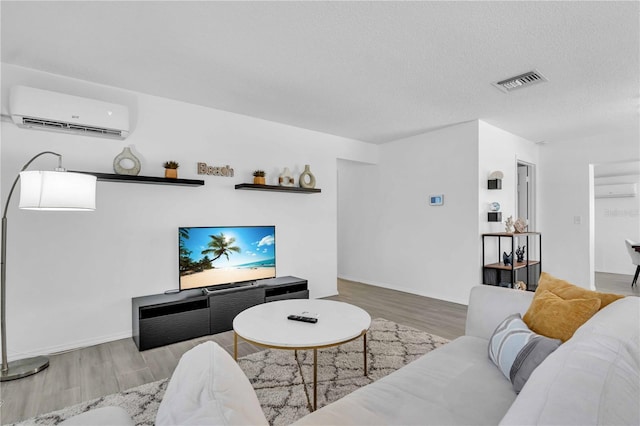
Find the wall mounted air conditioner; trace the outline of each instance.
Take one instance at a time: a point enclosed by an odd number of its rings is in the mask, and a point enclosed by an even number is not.
[[[62,132],[118,139],[125,139],[129,134],[129,112],[127,107],[100,101],[39,89],[22,86],[15,86],[11,89],[9,106],[12,119],[18,127]]]
[[[637,184],[633,183],[628,183],[624,184],[619,184],[597,185],[594,186],[595,198],[614,198],[635,197],[637,193]]]

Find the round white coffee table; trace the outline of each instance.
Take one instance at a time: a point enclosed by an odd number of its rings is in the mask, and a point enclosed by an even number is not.
[[[366,335],[371,323],[371,316],[361,308],[342,302],[324,300],[292,299],[267,303],[252,307],[238,314],[233,321],[234,337],[234,359],[237,359],[237,350],[238,336],[244,340],[257,345],[276,349],[301,350],[313,350],[314,357],[313,368],[313,411],[317,406],[317,349],[335,346],[363,337],[363,347],[364,375],[367,375]],[[318,323],[308,323],[286,319],[290,314],[298,315],[303,312],[309,312],[318,315]]]

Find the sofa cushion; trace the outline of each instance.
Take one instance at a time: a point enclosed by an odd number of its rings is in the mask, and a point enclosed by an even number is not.
[[[205,424],[216,425],[268,425],[255,392],[244,373],[230,355],[216,343],[210,341],[201,344],[185,353],[181,358],[173,374],[157,413],[156,425],[201,425]]]
[[[555,339],[559,339],[564,342],[570,339],[576,330],[597,312],[600,308],[601,302],[599,298],[565,300],[546,289],[541,292],[536,291],[531,305],[523,317],[524,321],[530,329],[539,334]]]
[[[371,424],[406,425],[497,424],[512,403],[516,396],[510,383],[487,357],[488,340],[475,337],[464,336],[428,353],[395,372],[332,403],[299,420],[296,425],[360,425]]]
[[[515,392],[519,393],[533,371],[541,362],[561,344],[560,340],[547,338],[531,331],[522,320],[520,314],[513,314],[506,318],[495,330],[489,342],[489,357],[511,382]]]
[[[624,297],[623,295],[609,293],[605,293],[594,291],[572,284],[567,281],[557,278],[546,272],[542,272],[540,276],[536,293],[547,290],[566,300],[577,299],[585,299],[596,298],[601,300],[600,309],[602,309],[613,302]]]
[[[502,420],[501,425],[560,424],[567,425],[640,425],[640,326],[640,298],[628,297],[612,303],[595,315],[577,331],[572,338],[553,353],[535,370],[517,398]]]

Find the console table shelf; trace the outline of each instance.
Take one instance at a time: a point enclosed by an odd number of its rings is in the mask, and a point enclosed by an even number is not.
[[[163,185],[190,186],[200,186],[204,185],[204,180],[184,179],[178,179],[150,176],[142,176],[124,175],[103,173],[82,171],[72,171],[75,173],[81,173],[96,176],[98,181],[104,181],[128,183],[158,184]]]
[[[266,191],[283,192],[304,193],[308,194],[315,193],[320,193],[322,189],[314,188],[288,187],[275,185],[265,185],[244,183],[235,185],[235,190],[249,190]]]
[[[542,255],[541,244],[541,234],[537,232],[512,233],[499,232],[482,234],[483,283],[486,284],[513,288],[516,282],[521,281],[525,282],[528,291],[535,291],[541,271],[541,259]],[[487,237],[488,239],[497,238],[497,258],[498,262],[492,263],[486,263],[485,256],[486,251],[485,246]],[[511,251],[512,257],[512,264],[506,264],[502,261],[502,239],[508,239],[508,246]],[[516,259],[515,249],[520,243],[516,241],[521,238],[525,240],[525,256],[524,261],[518,262]],[[537,260],[529,259],[532,254],[532,250],[535,250]]]
[[[485,264],[484,267],[487,268],[505,270],[512,270],[512,265],[506,265],[501,262],[499,263]],[[517,270],[518,269],[525,268],[528,266],[536,265],[540,263],[539,261],[529,261],[527,262],[517,262],[513,265],[513,269]]]

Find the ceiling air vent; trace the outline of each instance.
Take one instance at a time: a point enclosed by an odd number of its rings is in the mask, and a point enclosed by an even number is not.
[[[519,89],[527,87],[535,84],[544,82],[549,81],[543,76],[538,71],[535,70],[516,76],[493,83],[491,84],[496,87],[500,90],[506,93]]]

